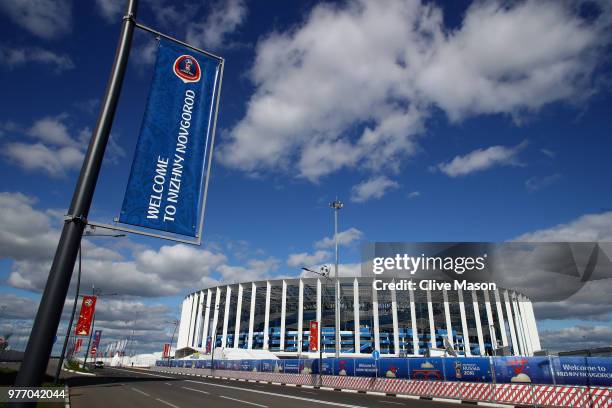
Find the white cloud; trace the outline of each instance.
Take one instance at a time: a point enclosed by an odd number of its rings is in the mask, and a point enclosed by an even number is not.
[[[117,20],[121,15],[124,8],[124,2],[121,0],[96,0],[95,2],[97,8],[104,20],[110,23],[117,22]]]
[[[91,133],[91,128],[87,127],[81,129],[73,136],[66,122],[70,116],[64,113],[55,117],[45,117],[36,121],[33,125],[26,129],[18,124],[10,123],[5,126],[0,126],[6,128],[12,133],[25,135],[36,140],[36,143],[12,142],[6,143],[0,155],[28,171],[41,171],[52,177],[65,177],[69,171],[77,170],[81,167]],[[104,159],[117,165],[118,159],[125,156],[125,150],[115,141],[115,135],[111,134]]]
[[[235,31],[243,22],[246,17],[247,9],[245,2],[242,0],[228,0],[224,1],[218,1],[210,6],[210,13],[205,21],[201,23],[191,23],[187,25],[187,42],[204,48],[213,49],[218,49],[223,46],[227,46],[226,41],[226,37]]]
[[[0,46],[0,60],[4,66],[10,69],[15,69],[23,66],[31,62],[46,64],[50,65],[53,69],[54,74],[75,68],[74,63],[68,55],[61,55],[45,49],[32,47],[12,48]]]
[[[15,23],[36,36],[46,39],[55,39],[71,31],[72,24],[72,2],[68,0],[32,0],[28,1],[20,0],[3,0],[0,4],[0,12],[4,12]]]
[[[339,232],[338,235],[338,246],[348,246],[359,240],[363,239],[363,232],[356,228],[352,227],[347,230]],[[326,237],[321,240],[316,242],[315,245],[316,248],[330,248],[334,246],[334,236],[330,237]]]
[[[610,37],[606,19],[600,18],[588,23],[576,15],[569,3],[528,1],[513,3],[475,2],[469,7],[459,28],[451,31],[444,28],[442,10],[431,3],[396,0],[385,2],[356,1],[341,5],[323,4],[314,7],[303,23],[284,32],[274,32],[259,42],[250,76],[255,88],[244,117],[229,130],[226,143],[220,147],[219,159],[227,166],[255,174],[279,169],[313,181],[344,168],[397,171],[405,160],[417,151],[416,137],[422,133],[434,107],[441,108],[453,122],[475,115],[500,113],[514,116],[534,112],[553,102],[573,103],[592,94],[592,77]]]
[[[383,176],[378,176],[365,181],[357,185],[353,186],[351,193],[351,201],[357,202],[361,203],[373,199],[378,199],[385,195],[388,191],[399,187],[398,183]]]
[[[590,214],[584,215],[568,223],[559,225],[518,236],[512,241],[525,242],[612,242],[612,211],[599,214]]]
[[[0,259],[11,258],[17,260],[31,259],[36,260],[46,260],[51,256],[56,245],[59,234],[52,227],[53,221],[50,216],[33,208],[37,200],[19,193],[0,192],[0,230]]]
[[[287,264],[292,267],[311,266],[322,262],[328,259],[332,254],[328,251],[318,250],[311,254],[306,252],[290,254],[287,260]]]
[[[559,329],[545,330],[540,332],[540,338],[543,348],[553,351],[561,351],[582,350],[586,348],[593,348],[609,346],[609,340],[612,335],[612,327],[608,326],[590,326],[582,324],[577,326],[563,328]]]
[[[37,121],[25,132],[30,136],[51,144],[61,146],[73,146],[77,144],[70,136],[66,124],[62,122],[63,115],[58,118],[46,117]]]
[[[408,198],[410,198],[411,199],[420,197],[421,195],[420,191],[413,191],[408,194]]]
[[[224,283],[230,283],[254,281],[268,278],[280,265],[280,261],[274,257],[270,257],[262,260],[256,259],[252,259],[247,262],[247,266],[238,266],[222,265],[218,267],[218,270],[222,276]]]
[[[484,149],[477,149],[463,156],[457,156],[451,161],[447,163],[440,163],[437,168],[448,176],[453,177],[464,176],[476,172],[488,169],[495,166],[512,165],[520,165],[516,157],[519,152],[527,146],[527,142],[525,141],[513,147],[498,146],[494,146]]]
[[[278,269],[280,261],[274,257],[249,259],[244,266],[231,266],[223,252],[179,244],[162,246],[158,250],[134,245],[130,259],[126,260],[122,254],[115,249],[99,245],[100,240],[89,238],[83,240],[83,273],[82,282],[99,287],[108,292],[116,292],[124,296],[154,297],[176,295],[192,289],[206,287],[217,284],[220,277],[224,283],[265,279]],[[52,259],[59,237],[61,218],[57,216],[58,211],[41,211],[34,208],[37,200],[19,193],[1,192],[0,197],[0,239],[0,259],[12,259],[7,283],[14,287],[35,292],[42,291],[48,276]],[[107,245],[119,244],[120,240],[101,240]]]
[[[525,186],[528,191],[533,192],[549,186],[561,179],[561,174],[554,174],[549,176],[539,177],[537,176],[529,178],[525,183]]]
[[[65,147],[57,148],[49,147],[41,143],[30,144],[22,143],[10,143],[4,146],[3,156],[9,160],[14,162],[24,169],[31,171],[36,171],[41,170],[53,177],[64,177],[69,170],[75,170],[79,168],[83,161],[84,153],[80,150],[74,147]]]

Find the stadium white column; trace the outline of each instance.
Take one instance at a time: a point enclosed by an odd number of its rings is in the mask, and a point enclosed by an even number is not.
[[[298,354],[302,352],[302,348],[303,326],[303,307],[304,285],[303,280],[299,278],[298,301],[298,322],[297,345],[297,352]]]
[[[247,348],[252,349],[253,340],[254,322],[254,318],[256,299],[256,291],[257,287],[254,281],[251,285],[251,297],[250,308],[249,325],[249,329],[247,341]]]
[[[191,297],[191,303],[190,322],[187,342],[189,347],[191,347],[193,342],[193,334],[195,330],[195,322],[197,311],[198,299],[198,295],[194,293]]]
[[[446,289],[443,289],[443,300],[445,316],[447,329],[447,337],[450,344],[452,346],[454,345],[454,341],[452,331],[452,325],[449,307],[448,294]]]
[[[414,292],[411,290],[409,290],[410,309],[411,319],[412,338],[413,346],[413,355],[420,355],[419,343],[417,326],[416,321],[416,309],[415,305]]]
[[[508,340],[505,325],[502,308],[502,304],[500,299],[499,290],[495,288],[494,295],[497,313],[498,319],[498,323],[502,339],[501,339],[503,348],[508,346]]]
[[[396,290],[391,291],[392,311],[393,331],[394,353],[397,356],[399,356],[399,326],[398,322],[397,303],[397,299]],[[395,279],[393,279],[392,282],[395,283]]]
[[[360,340],[360,319],[359,296],[359,285],[358,280],[359,279],[355,278],[353,284],[353,299],[354,305],[353,303],[354,321],[354,335],[355,353],[360,353],[361,349]]]
[[[533,355],[533,351],[530,338],[531,337],[530,328],[527,322],[523,307],[523,303],[521,300],[520,295],[517,294],[515,298],[515,306],[520,317],[521,329],[523,335],[523,339],[528,356],[529,355]]]
[[[522,324],[520,315],[516,304],[514,291],[513,293],[509,293],[515,325],[516,333],[518,341],[520,353],[522,355],[527,355],[528,353],[525,343],[523,334],[522,329]]]
[[[193,346],[197,348],[200,343],[200,338],[202,327],[203,314],[204,304],[205,298],[204,291],[200,291],[198,307],[196,314],[196,326],[194,334]]]
[[[483,291],[485,302],[485,308],[487,316],[488,328],[490,333],[492,350],[497,349],[497,341],[496,334],[494,328],[494,319],[490,302],[490,298],[487,290]]]
[[[227,344],[227,334],[229,317],[229,313],[231,297],[231,288],[228,284],[226,287],[226,297],[224,315],[224,320],[222,333],[221,346],[223,348],[225,348]]]
[[[321,336],[322,330],[321,332],[322,318],[322,292],[321,283],[320,279],[317,278],[317,296],[316,294],[317,299],[316,320],[317,320],[319,329],[318,336],[318,350],[322,350],[321,347]]]
[[[188,323],[189,297],[186,297],[183,301],[182,305],[180,323],[179,327],[179,331],[177,341],[177,349],[185,348],[187,341]]]
[[[461,322],[463,335],[464,349],[464,356],[471,356],[471,352],[469,336],[469,329],[467,324],[467,320],[465,310],[465,306],[462,289],[458,289],[458,299],[459,303],[460,315]]]
[[[533,305],[529,299],[525,298],[525,305],[530,323],[532,327],[532,336],[533,334],[532,341],[534,350],[541,350],[541,345],[538,331],[537,327],[537,323],[533,309]]]
[[[379,321],[379,311],[378,304],[377,291],[372,284],[372,307],[373,321],[374,329],[373,327],[374,337],[374,349],[380,351],[380,344]]]
[[[476,323],[477,333],[479,344],[479,355],[483,356],[485,353],[484,342],[480,316],[479,305],[477,299],[476,291],[472,289],[472,296],[473,304],[474,316]]]
[[[271,285],[269,281],[266,281],[266,296],[265,311],[264,326],[264,330],[263,349],[268,351],[269,347],[269,325],[270,305],[271,289]]]
[[[238,284],[238,290],[236,310],[236,315],[234,335],[234,341],[233,348],[239,348],[240,323],[241,321],[242,302],[243,292],[244,289],[242,284]]]
[[[281,311],[280,334],[280,351],[284,351],[285,347],[285,329],[286,307],[286,297],[287,285],[285,279],[282,282],[282,292]]]
[[[212,292],[210,289],[207,289],[206,304],[205,314],[204,319],[204,325],[202,333],[202,345],[205,350],[207,345],[209,334],[210,312]],[[212,342],[211,347],[212,349]]]
[[[432,348],[436,348],[436,341],[435,328],[433,312],[433,308],[430,289],[429,291],[429,288],[426,292],[426,296],[428,311],[428,316],[430,332],[430,347]]]
[[[210,329],[211,343],[211,350],[216,347],[216,333],[218,322],[218,317],[220,304],[221,294],[221,289],[218,287],[216,287],[215,302],[213,316],[213,323]]]
[[[517,357],[520,353],[520,348],[517,338],[511,310],[511,307],[508,292],[506,289],[503,293],[506,312],[507,316],[509,325],[511,338],[513,353]]]

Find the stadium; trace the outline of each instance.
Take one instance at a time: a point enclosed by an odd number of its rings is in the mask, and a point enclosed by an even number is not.
[[[340,277],[339,281],[340,293],[340,357],[369,357],[375,349],[383,357],[433,356],[446,354],[449,348],[460,357],[501,355],[530,356],[541,349],[532,303],[523,294],[501,288],[493,290],[376,290],[372,277]],[[231,349],[266,350],[280,358],[317,357],[319,353],[309,353],[309,322],[319,321],[318,345],[324,357],[333,357],[335,353],[335,280],[324,278],[298,278],[248,282],[206,288],[190,294],[183,300],[177,344],[177,359],[197,352],[206,355],[216,348]]]

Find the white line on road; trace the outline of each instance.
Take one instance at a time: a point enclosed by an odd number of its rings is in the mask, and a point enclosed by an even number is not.
[[[132,387],[131,389],[136,392],[140,393],[148,397],[150,397],[150,394],[147,393],[138,389]]]
[[[196,389],[187,387],[181,387],[181,388],[197,392],[209,395],[210,393],[206,391]]]
[[[158,398],[156,398],[156,401],[158,401],[162,403],[172,407],[175,408],[179,408],[179,407],[173,404]]]
[[[268,408],[268,406],[251,402],[242,400],[221,395],[220,398],[222,398],[239,402],[256,406],[264,408]]]
[[[202,384],[205,385],[239,390],[256,393],[260,394],[292,399],[305,401],[329,405],[348,408],[363,408],[365,407],[354,405],[341,403],[323,400],[308,398],[285,394],[280,394],[266,391],[256,390],[248,388],[238,387],[226,385],[210,383],[206,382],[186,379],[184,381]]]
[[[165,384],[166,385],[171,386],[173,385],[167,382],[163,384]]]

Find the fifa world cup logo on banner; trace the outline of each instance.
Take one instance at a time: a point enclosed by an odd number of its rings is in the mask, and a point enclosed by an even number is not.
[[[199,81],[201,77],[201,69],[199,64],[197,60],[193,57],[189,55],[182,55],[176,59],[174,63],[173,70],[176,76],[177,76],[185,83],[190,83]]]

